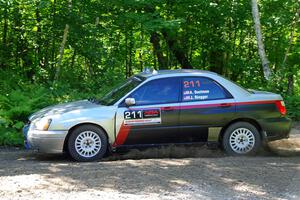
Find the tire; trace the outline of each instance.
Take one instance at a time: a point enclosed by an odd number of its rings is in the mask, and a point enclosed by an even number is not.
[[[249,123],[245,122],[238,122],[229,126],[225,131],[222,142],[223,147],[226,153],[232,156],[253,155],[261,148],[261,137],[256,127]]]
[[[82,162],[89,162],[99,160],[104,156],[107,150],[108,142],[107,136],[106,135],[103,130],[95,126],[91,125],[82,125],[72,131],[70,136],[68,140],[68,151],[70,155],[74,160]]]

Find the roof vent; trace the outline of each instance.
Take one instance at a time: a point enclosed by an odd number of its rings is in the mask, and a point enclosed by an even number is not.
[[[143,70],[144,73],[151,73],[151,71],[152,69],[148,67],[145,67]]]
[[[156,75],[157,73],[158,75],[158,71],[156,71],[156,70],[149,67],[145,67],[143,71],[143,73]]]

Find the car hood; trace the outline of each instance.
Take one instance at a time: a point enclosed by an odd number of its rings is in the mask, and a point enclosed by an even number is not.
[[[78,110],[89,109],[97,107],[101,107],[102,105],[86,100],[82,100],[80,101],[70,102],[47,107],[36,112],[32,114],[29,118],[30,121],[32,121],[35,119],[52,115],[63,114],[71,111]]]

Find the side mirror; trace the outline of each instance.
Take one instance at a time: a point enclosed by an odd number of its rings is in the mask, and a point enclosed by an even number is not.
[[[136,105],[134,104],[136,103],[134,98],[126,98],[125,100],[125,104],[128,106]]]

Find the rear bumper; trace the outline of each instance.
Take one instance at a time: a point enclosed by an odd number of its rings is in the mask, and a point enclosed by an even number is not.
[[[278,140],[286,138],[289,138],[289,134],[291,129],[292,121],[292,120],[286,117],[281,117],[279,118],[274,118],[259,120],[259,122],[263,130],[264,134],[264,139],[267,141],[271,141]]]
[[[62,153],[63,151],[64,143],[66,136],[68,132],[66,131],[45,131],[31,130],[27,130],[27,134],[23,129],[24,133],[24,139],[25,148],[30,149],[38,150],[39,152],[48,153]]]

